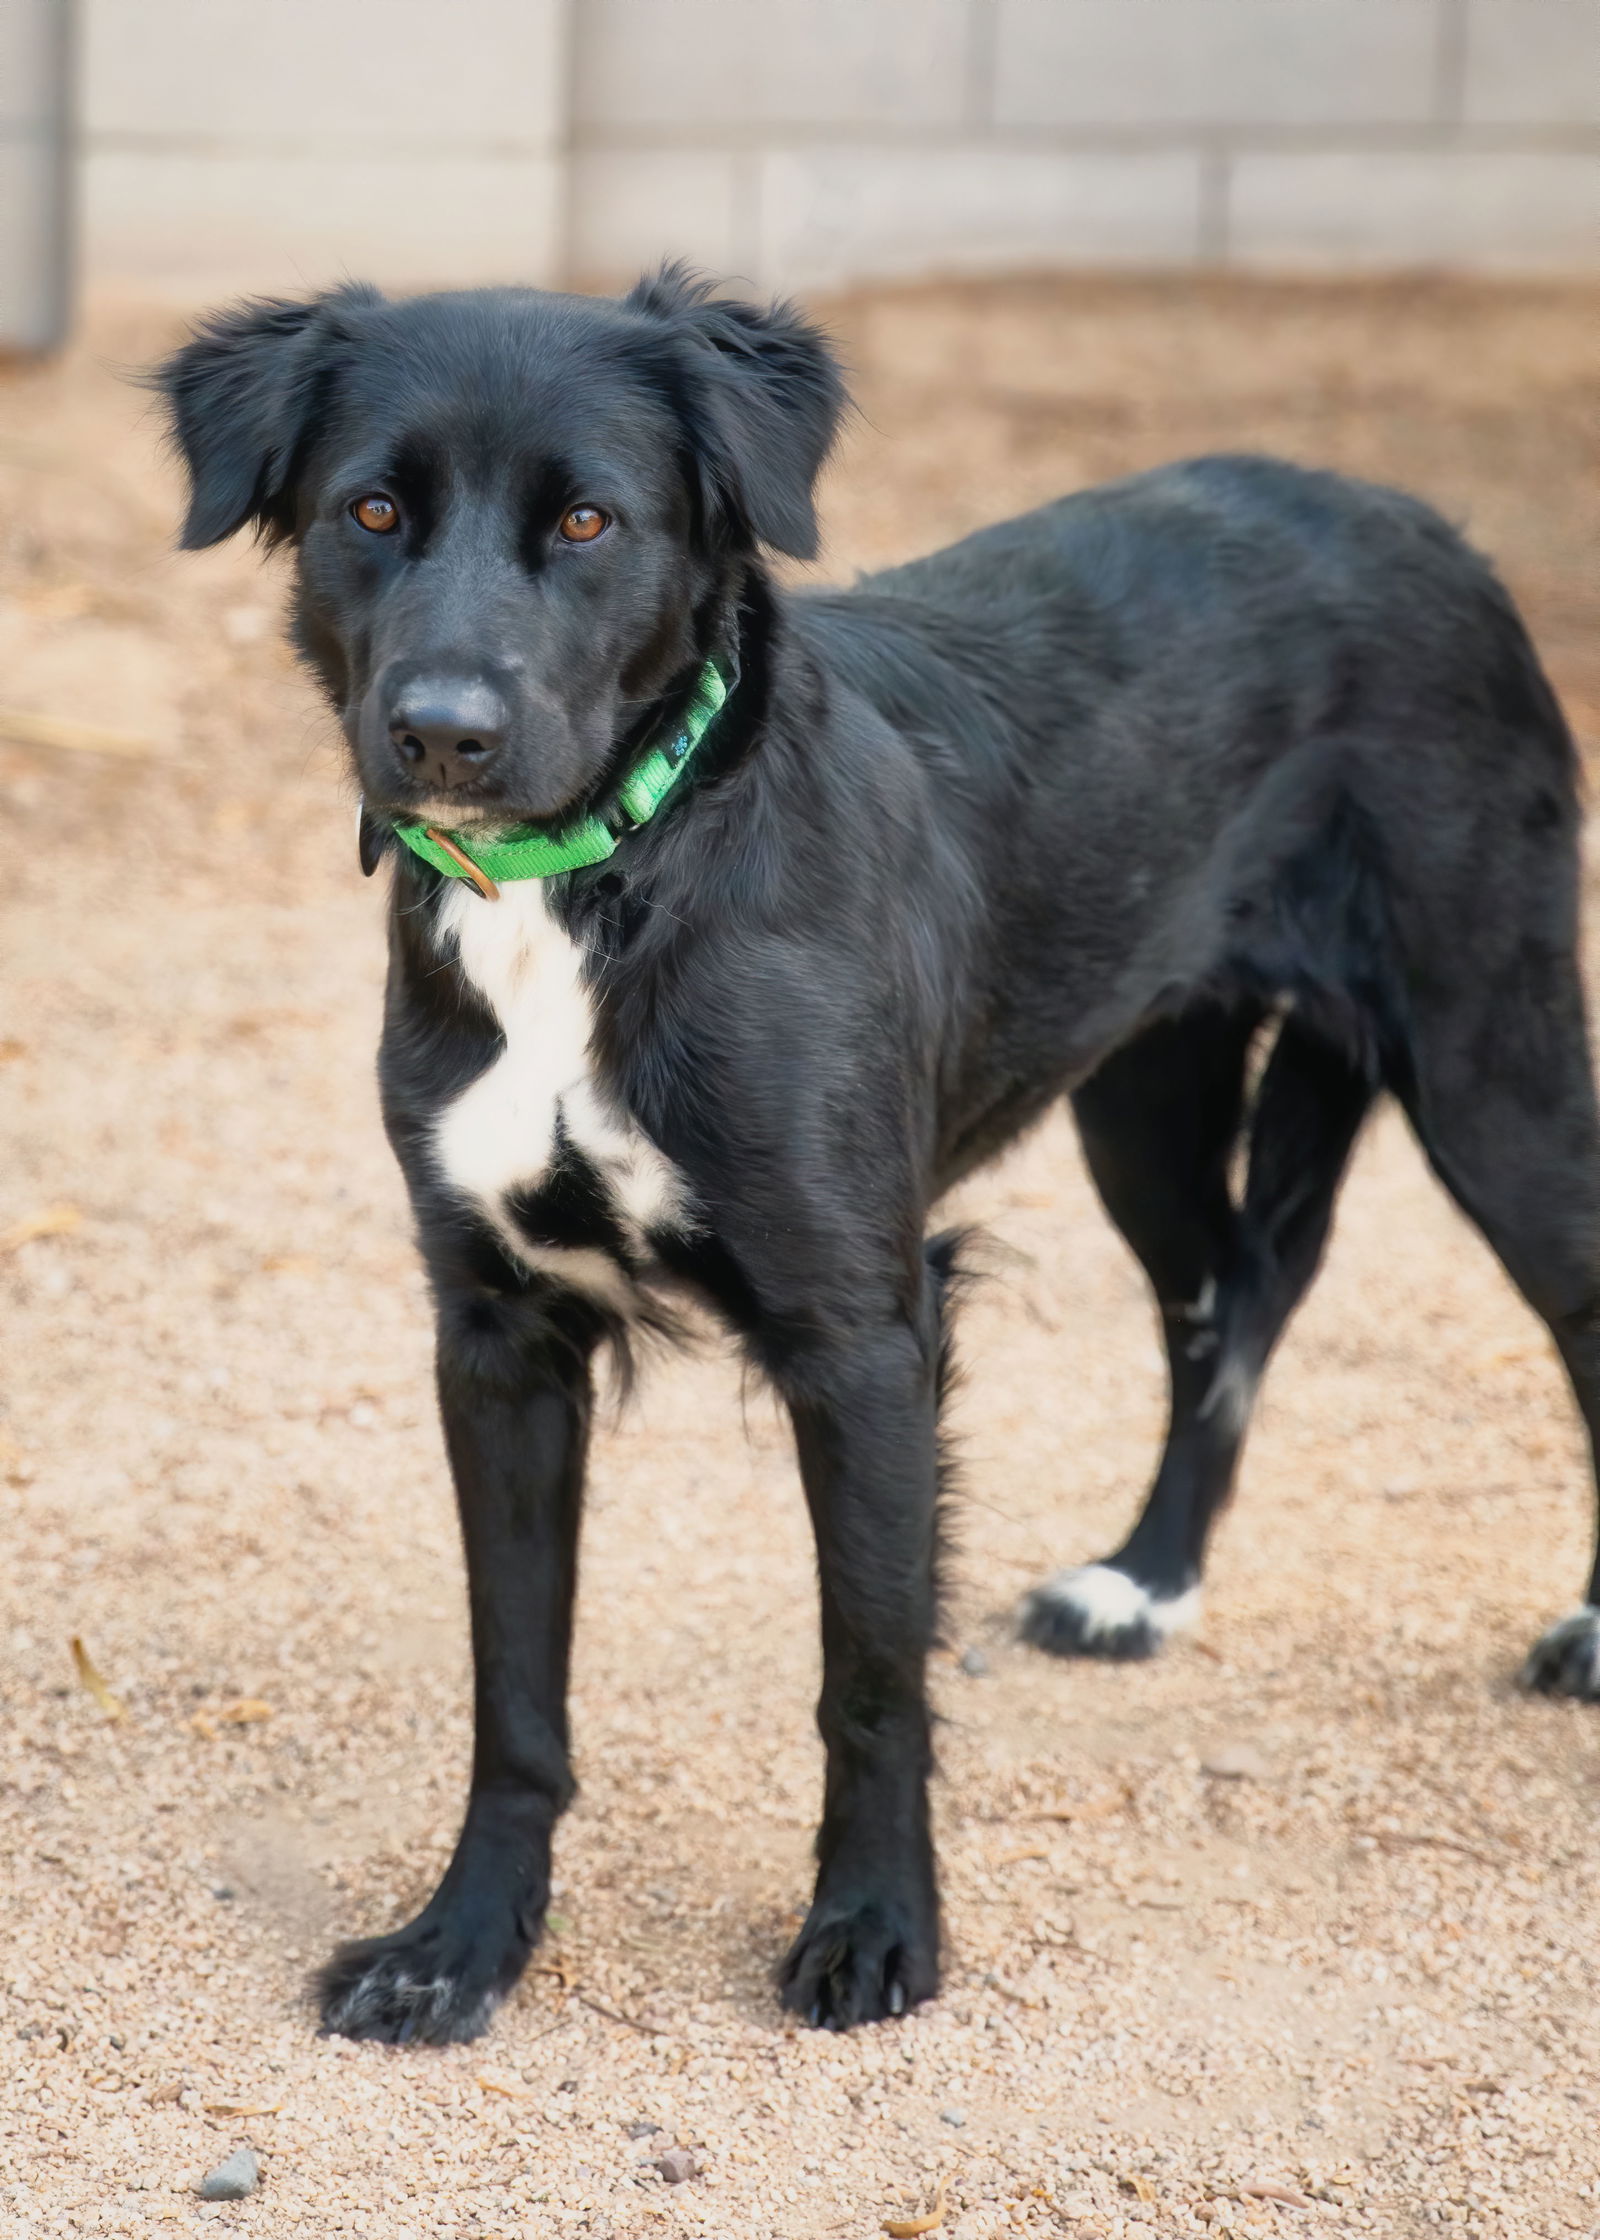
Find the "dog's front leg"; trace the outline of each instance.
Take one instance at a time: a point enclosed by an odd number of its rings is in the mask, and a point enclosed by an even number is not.
[[[817,1718],[826,1749],[826,1783],[815,1900],[781,1974],[784,2003],[815,2023],[842,2028],[900,2013],[938,1989],[938,1901],[927,1802],[930,1746],[924,1666],[933,1631],[938,1359],[937,1316],[930,1299],[925,1328],[909,1320],[853,1332],[789,1353],[777,1366],[795,1424],[799,1459],[818,1550],[824,1671]]]
[[[391,1935],[342,1947],[319,1978],[326,2029],[358,2038],[447,2042],[473,2038],[520,1975],[539,1933],[549,1893],[550,1844],[554,1822],[571,1795],[566,1700],[577,1539],[591,1403],[592,1319],[579,1301],[481,1289],[441,1298],[437,1352],[439,1397],[467,1559],[475,1689],[475,1741],[466,1818],[453,1858],[434,1896],[414,1921]]]

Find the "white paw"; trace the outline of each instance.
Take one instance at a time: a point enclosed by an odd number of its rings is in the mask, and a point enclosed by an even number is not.
[[[406,1931],[394,1938],[347,1946],[338,1951],[321,1972],[317,1984],[324,2033],[391,2043],[462,2043],[483,2034],[492,2016],[501,1988],[485,1983],[479,1970],[469,1983],[460,1972],[425,1972],[414,1961],[426,1962],[428,1955],[408,1952]]]
[[[1112,1564],[1096,1563],[1063,1570],[1034,1590],[1024,1600],[1020,1617],[1022,1636],[1036,1646],[1058,1655],[1086,1655],[1121,1660],[1145,1658],[1156,1654],[1172,1633],[1194,1626],[1199,1615],[1200,1593],[1198,1585],[1173,1598],[1160,1598]]]
[[[1600,1701],[1600,1607],[1590,1603],[1550,1628],[1535,1644],[1522,1671],[1523,1685],[1541,1693],[1568,1695],[1586,1701]]]

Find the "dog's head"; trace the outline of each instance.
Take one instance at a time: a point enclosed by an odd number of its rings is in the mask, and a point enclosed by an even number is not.
[[[761,547],[804,558],[817,548],[812,489],[843,408],[841,374],[821,333],[790,308],[723,300],[672,267],[619,301],[506,289],[388,301],[371,289],[349,286],[304,303],[253,302],[214,314],[155,375],[191,485],[183,546],[206,547],[247,526],[296,554],[295,637],[340,715],[367,802],[383,815],[432,815],[448,823],[563,820],[605,793],[656,703],[715,649],[705,641],[729,592]]]

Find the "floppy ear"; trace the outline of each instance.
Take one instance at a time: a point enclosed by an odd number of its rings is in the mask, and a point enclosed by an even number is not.
[[[189,503],[180,541],[185,550],[214,545],[253,520],[258,534],[275,543],[293,530],[293,470],[328,384],[334,345],[344,334],[340,313],[382,300],[374,290],[349,286],[309,302],[256,299],[209,314],[187,342],[148,377],[166,404],[171,439],[189,475]]]
[[[686,422],[708,517],[741,543],[763,543],[798,559],[814,558],[819,543],[812,488],[837,432],[847,400],[840,366],[824,332],[786,301],[763,307],[711,295],[710,285],[675,263],[639,283],[624,300],[625,307],[663,321],[677,339],[681,385],[676,401]]]

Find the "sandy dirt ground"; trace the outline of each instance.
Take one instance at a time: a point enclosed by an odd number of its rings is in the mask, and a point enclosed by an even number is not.
[[[1152,1313],[1057,1121],[963,1196],[996,1241],[963,1325],[965,1489],[950,1652],[936,1663],[948,1989],[916,2017],[839,2040],[779,2020],[770,1975],[803,1907],[819,1778],[813,1565],[783,1426],[719,1344],[659,1365],[595,1454],[574,1691],[581,1796],[559,1840],[557,1905],[539,1965],[479,2045],[435,2053],[318,2040],[301,1987],[331,1938],[395,1923],[428,1892],[455,1835],[468,1746],[463,1584],[429,1389],[426,1306],[374,1100],[382,896],[357,876],[351,803],[326,723],[275,641],[282,576],[241,549],[179,560],[168,548],[177,494],[142,399],[115,376],[169,338],[166,316],[122,307],[61,365],[0,373],[0,775],[5,800],[0,1215],[4,1667],[0,1727],[0,2232],[683,2236],[861,2240],[943,2196],[946,2235],[1600,2234],[1600,1712],[1518,1695],[1520,1655],[1581,1594],[1592,1520],[1573,1414],[1545,1340],[1389,1114],[1364,1139],[1323,1279],[1283,1348],[1217,1551],[1203,1636],[1149,1668],[1056,1665],[1014,1643],[1015,1598],[1044,1571],[1115,1545],[1150,1472],[1164,1401]],[[1259,446],[1406,482],[1437,499],[1503,563],[1591,751],[1600,744],[1591,297],[1558,288],[1093,283],[922,290],[833,305],[865,409],[827,487],[830,573],[904,554],[1077,483],[1208,446]],[[195,2180],[242,2144],[259,2157],[260,2189],[238,2206],[201,2204]],[[77,1635],[117,1703],[108,1709],[73,1667]],[[679,2144],[698,2174],[669,2185],[654,2164]],[[124,752],[85,752],[81,726],[114,733]]]

